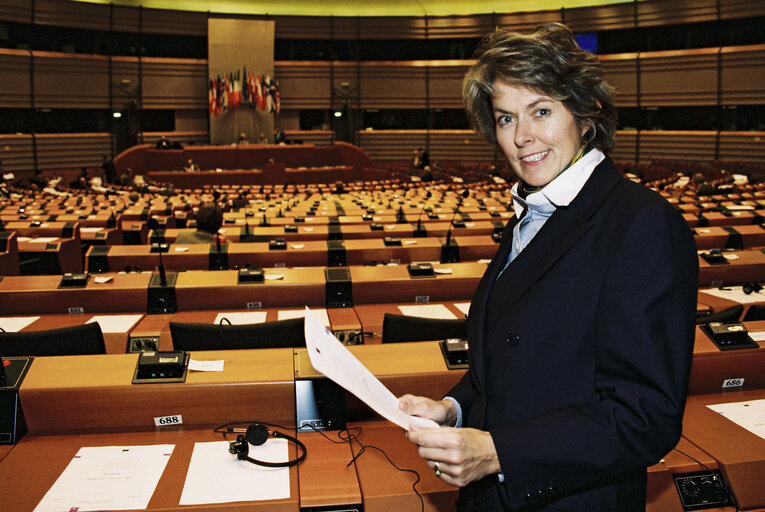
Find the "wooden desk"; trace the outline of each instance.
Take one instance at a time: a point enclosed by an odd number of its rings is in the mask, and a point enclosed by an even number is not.
[[[299,487],[298,468],[290,468],[290,498],[281,500],[256,501],[201,505],[192,507],[179,505],[187,471],[195,443],[200,442],[222,441],[221,435],[213,432],[211,428],[162,428],[143,431],[84,433],[71,433],[67,435],[41,435],[27,434],[0,463],[0,502],[10,507],[15,512],[32,512],[81,447],[174,444],[173,451],[146,510],[158,512],[200,510],[215,512],[247,512],[251,511],[278,512],[299,512]],[[295,447],[290,446],[291,458],[296,455]]]
[[[373,422],[353,423],[351,427],[360,426],[363,430],[360,436],[361,443],[379,447],[400,467],[416,471],[420,478],[417,488],[423,499],[425,511],[454,511],[458,488],[449,485],[436,477],[433,471],[417,453],[417,447],[408,441],[400,428],[390,423]],[[411,488],[417,477],[411,473],[399,471],[391,465],[379,451],[369,448],[356,460],[356,464],[365,512],[380,512],[420,510],[420,502]],[[353,444],[354,454],[358,454],[360,449],[359,444]]]
[[[355,463],[348,465],[354,456],[348,443],[339,438],[336,431],[325,432],[329,439],[318,433],[298,433],[297,438],[306,445],[307,454],[306,459],[298,466],[300,495],[300,508],[362,504],[361,492]]]
[[[20,388],[19,394],[29,433],[84,432],[94,428],[129,429],[153,428],[155,417],[181,414],[185,425],[212,425],[247,420],[256,420],[288,426],[295,425],[295,403],[293,353],[291,349],[261,349],[257,350],[215,351],[191,353],[191,359],[225,361],[224,372],[189,372],[185,383],[131,384],[139,354],[43,357],[34,360]]]
[[[765,250],[752,249],[723,252],[729,264],[713,265],[708,263],[699,255],[699,286],[734,284],[762,281],[765,270]]]
[[[750,248],[765,247],[765,229],[760,225],[736,225],[738,226],[696,228],[694,237],[696,242],[697,249],[701,250],[733,248]]]
[[[145,311],[147,306],[147,289],[151,275],[150,273],[131,273],[129,274],[109,274],[112,279],[106,283],[97,283],[92,276],[84,288],[58,289],[61,279],[61,275],[31,276],[14,276],[6,277],[0,281],[0,310],[4,315],[23,314],[68,313],[70,308],[75,307],[82,308],[83,313],[121,313],[127,311]]]
[[[361,304],[395,302],[421,302],[427,297],[427,301],[470,300],[481,278],[487,267],[487,263],[465,262],[466,263],[434,264],[434,269],[451,269],[452,274],[437,274],[433,277],[417,278],[410,277],[406,265],[382,266],[369,267],[363,266],[349,266],[353,287],[353,305]]]
[[[64,273],[79,273],[83,271],[81,243],[79,238],[55,238],[49,241],[46,237],[34,239],[28,239],[24,237],[20,237],[18,245],[19,254],[20,272],[27,275],[60,275]]]
[[[703,332],[699,326],[696,331],[690,380],[689,385],[689,394],[700,394],[720,392],[723,390],[723,382],[727,379],[744,379],[744,389],[752,389],[765,388],[765,342],[758,342],[760,349],[744,349],[721,351]],[[751,332],[765,331],[765,321],[745,322],[746,329]]]
[[[741,510],[764,509],[765,503],[765,440],[737,425],[721,415],[708,408],[707,405],[734,402],[765,399],[765,389],[731,392],[692,396],[688,397],[683,424],[683,437],[710,455],[716,460],[726,482],[733,492]]]
[[[371,332],[371,335],[365,335],[365,344],[370,344],[381,343],[382,339],[382,330],[384,315],[388,313],[399,315],[403,314],[400,307],[413,306],[422,306],[422,304],[408,303],[384,303],[380,304],[363,304],[355,305],[354,309],[364,332]],[[454,318],[462,318],[466,315],[457,307],[455,302],[444,302],[443,304],[454,316]],[[437,305],[438,303],[434,304],[432,303],[428,305]],[[465,301],[469,303],[469,299]]]

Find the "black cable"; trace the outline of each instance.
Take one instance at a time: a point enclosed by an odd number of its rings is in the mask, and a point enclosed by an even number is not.
[[[412,485],[412,489],[420,502],[421,506],[421,512],[424,512],[424,499],[415,486],[421,481],[421,477],[417,471],[412,469],[402,468],[392,461],[385,451],[378,447],[373,445],[365,445],[359,439],[363,430],[362,427],[352,427],[353,430],[358,429],[358,433],[353,433],[348,428],[338,431],[337,436],[342,441],[335,441],[311,424],[305,424],[309,427],[320,434],[326,439],[335,444],[343,444],[347,442],[350,446],[355,441],[360,448],[359,452],[347,463],[346,468],[353,463],[369,448],[379,451],[391,465],[397,470],[402,472],[415,474],[416,478]],[[347,433],[347,436],[343,437],[343,432]]]
[[[677,448],[674,448],[674,450],[690,459],[703,467],[707,471],[712,474],[714,479],[718,478],[716,473],[702,462]],[[735,496],[730,487],[726,485],[722,478],[721,481],[726,490],[728,494],[729,499],[733,504],[735,508],[735,512],[740,512]]]

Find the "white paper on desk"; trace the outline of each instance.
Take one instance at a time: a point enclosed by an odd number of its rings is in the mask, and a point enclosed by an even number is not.
[[[309,357],[314,368],[336,383],[352,393],[383,417],[406,430],[413,424],[429,428],[438,428],[437,424],[431,420],[408,415],[399,409],[398,400],[347,348],[326,328],[307,306],[306,306],[304,331]]]
[[[6,332],[18,332],[22,330],[40,318],[40,316],[27,316],[25,317],[6,317],[0,318],[0,327]]]
[[[82,447],[33,511],[35,512],[57,512],[75,510],[82,512],[108,510],[144,509],[146,508],[169,459],[174,449],[173,445]]]
[[[225,360],[217,360],[201,361],[193,359],[189,359],[188,368],[191,371],[220,372],[222,372],[224,368]]]
[[[35,237],[37,238],[32,238],[26,241],[28,241],[32,243],[52,243],[57,241],[60,239],[57,237]]]
[[[179,505],[194,505],[243,501],[283,499],[290,497],[289,467],[267,468],[239,460],[228,452],[229,441],[216,441],[195,443]],[[249,456],[258,460],[273,461],[288,461],[288,444],[286,440],[270,438],[265,444],[258,446],[249,445]]]
[[[100,232],[104,230],[104,228],[102,227],[80,227],[80,229],[81,233],[96,232]]]
[[[305,310],[299,309],[297,310],[282,310],[278,311],[278,320],[285,320],[297,318],[303,318],[305,315]],[[322,308],[319,308],[311,310],[314,315],[322,322],[325,327],[330,327],[331,325],[328,315],[327,310]]]
[[[263,323],[266,322],[267,312],[263,311],[253,311],[249,312],[220,312],[215,319],[214,324],[219,324],[222,318],[226,318],[232,325]]]
[[[765,342],[765,331],[761,331],[751,332],[750,330],[749,334],[750,338],[754,341],[763,342]]]
[[[726,299],[743,304],[761,302],[765,302],[765,294],[757,292],[754,292],[747,295],[743,291],[743,286],[729,286],[728,289],[711,288],[707,289],[700,289],[699,291],[707,294]]]
[[[456,317],[444,304],[424,304],[422,305],[404,305],[398,306],[399,311],[404,315],[435,319],[456,319]]]
[[[724,416],[731,421],[743,428],[764,439],[765,439],[765,399],[740,402],[717,404],[706,406]]]
[[[133,315],[96,315],[89,319],[86,323],[98,322],[103,333],[126,333],[142,318],[143,314],[135,314]]]
[[[468,315],[471,302],[465,302],[463,303],[454,303],[454,306],[457,308],[466,316]]]

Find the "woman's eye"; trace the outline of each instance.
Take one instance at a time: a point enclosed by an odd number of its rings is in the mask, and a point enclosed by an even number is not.
[[[542,108],[537,111],[537,115],[540,117],[544,117],[549,115],[550,114],[550,110],[545,108]]]
[[[503,126],[508,124],[512,122],[512,118],[510,116],[504,115],[499,117],[498,116],[497,123],[498,125]]]

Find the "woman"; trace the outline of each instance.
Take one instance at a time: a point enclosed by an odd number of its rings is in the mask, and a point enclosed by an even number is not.
[[[499,31],[485,38],[462,85],[467,111],[475,130],[503,152],[520,181],[511,190],[516,216],[505,228],[500,246],[473,297],[468,318],[470,371],[440,402],[407,394],[398,401],[404,412],[433,419],[445,429],[411,428],[407,436],[442,480],[460,488],[458,510],[636,511],[645,509],[645,469],[674,447],[679,437],[692,355],[698,267],[693,237],[682,217],[655,192],[623,178],[605,154],[612,148],[616,123],[612,94],[596,58],[578,47],[571,32],[561,24],[547,24],[530,35]]]

